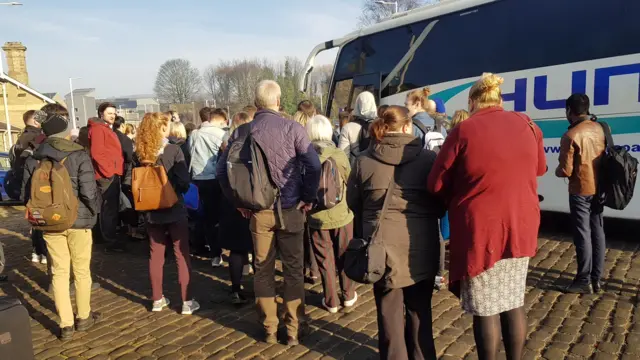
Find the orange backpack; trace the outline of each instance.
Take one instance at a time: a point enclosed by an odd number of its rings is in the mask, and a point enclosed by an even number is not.
[[[69,173],[64,165],[66,158],[59,162],[49,159],[40,160],[33,174],[31,181],[30,198],[26,205],[28,221],[32,224],[35,229],[50,232],[62,232],[72,227],[76,220],[78,215],[79,200],[74,192],[73,187]]]
[[[132,189],[134,200],[134,207],[136,211],[149,211],[170,208],[178,202],[178,198],[168,178],[166,171],[162,165],[157,165],[149,161],[141,161],[142,166],[134,168],[132,172]]]

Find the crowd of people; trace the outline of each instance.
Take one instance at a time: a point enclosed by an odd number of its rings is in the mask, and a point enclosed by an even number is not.
[[[304,281],[322,281],[322,305],[330,314],[358,303],[355,282],[346,275],[344,259],[351,239],[380,239],[385,253],[385,274],[373,287],[378,318],[380,358],[385,359],[435,359],[431,304],[432,292],[446,287],[460,298],[462,309],[473,316],[473,327],[479,359],[496,359],[501,337],[509,359],[521,359],[527,331],[524,299],[529,258],[535,255],[540,214],[536,179],[547,171],[542,132],[526,115],[502,109],[501,77],[485,73],[469,91],[469,111],[459,109],[449,121],[442,100],[430,98],[429,88],[409,91],[404,106],[377,106],[375,95],[366,91],[358,94],[354,108],[339,113],[337,128],[308,101],[301,102],[291,118],[281,112],[281,89],[275,81],[262,81],[255,91],[255,102],[230,118],[223,109],[205,107],[199,111],[201,127],[182,123],[177,112],[146,113],[137,130],[118,116],[112,103],[100,104],[97,117],[77,133],[70,129],[67,109],[55,103],[24,114],[25,130],[18,141],[16,159],[23,168],[22,197],[30,210],[42,196],[42,164],[51,161],[50,174],[65,167],[77,205],[71,226],[59,232],[33,229],[33,260],[52,266],[52,289],[60,319],[61,339],[70,339],[76,331],[87,331],[100,317],[90,306],[91,283],[90,265],[93,242],[104,242],[109,253],[127,251],[122,229],[134,237],[147,233],[150,246],[149,268],[152,311],[163,311],[171,302],[163,293],[163,270],[166,246],[172,246],[176,259],[183,314],[192,315],[201,305],[191,297],[190,256],[209,256],[213,267],[223,266],[223,250],[228,250],[228,267],[231,279],[230,302],[239,306],[249,301],[242,287],[242,277],[253,273],[255,304],[266,343],[277,343],[278,318],[274,266],[278,257],[283,265],[286,344],[295,345],[306,330]],[[591,252],[578,256],[580,272],[573,285],[562,290],[576,292],[599,291],[604,247],[600,209],[588,209],[596,189],[584,177],[595,177],[593,169],[573,169],[576,142],[600,141],[583,134],[596,131],[590,122],[586,94],[567,99],[567,115],[572,127],[563,143],[557,175],[570,178],[571,203],[582,244],[591,243],[590,236],[597,238],[592,263]],[[138,169],[150,166],[160,169],[167,181],[158,201],[168,205],[137,212],[145,187],[153,187],[136,176]],[[262,208],[242,207],[242,186],[256,198],[262,169],[276,192],[275,201]],[[317,189],[327,189],[327,178],[338,182],[329,206]],[[69,282],[73,272],[77,314],[71,308]],[[602,155],[603,146],[582,157],[582,164]],[[446,243],[449,239],[449,279],[444,278]],[[199,199],[196,206],[187,206],[194,187]],[[249,152],[251,165],[237,162]],[[248,167],[251,177],[242,177],[241,166]],[[590,222],[593,234],[583,230]]]

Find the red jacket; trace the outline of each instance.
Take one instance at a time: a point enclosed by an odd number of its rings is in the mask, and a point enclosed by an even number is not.
[[[108,124],[101,120],[96,121],[90,120],[88,124],[88,135],[90,146],[90,152],[94,167],[96,179],[106,178],[110,178],[114,175],[122,175],[124,161],[120,142],[117,136]]]
[[[543,133],[537,125],[530,126],[526,115],[505,111],[497,106],[480,110],[451,131],[441,149],[428,179],[428,191],[442,195],[448,204],[450,227],[450,285],[455,294],[460,280],[474,277],[491,268],[498,261],[502,259],[534,256],[537,248],[537,238],[540,221],[540,211],[537,193],[537,177],[546,173],[546,161],[543,145]]]

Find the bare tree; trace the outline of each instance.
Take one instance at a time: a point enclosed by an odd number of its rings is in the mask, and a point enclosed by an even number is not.
[[[393,13],[394,9],[394,5],[388,5],[380,4],[375,0],[364,0],[363,9],[362,13],[358,20],[359,20],[358,26],[363,27],[372,25],[382,21],[390,17]],[[419,7],[428,3],[433,3],[439,0],[397,0],[399,12],[411,10]]]
[[[215,99],[217,92],[217,80],[216,67],[211,65],[207,67],[203,73],[203,82],[204,88],[207,93],[211,99]]]
[[[154,90],[157,97],[170,102],[182,104],[193,100],[198,93],[201,87],[201,81],[199,71],[191,65],[190,61],[183,59],[173,59],[167,61],[161,65],[156,78]]]

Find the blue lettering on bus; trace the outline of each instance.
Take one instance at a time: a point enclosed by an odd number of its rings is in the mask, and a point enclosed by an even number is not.
[[[608,105],[610,100],[610,78],[614,76],[638,74],[638,102],[640,102],[640,63],[600,68],[595,69],[594,94],[593,105],[596,106]],[[533,96],[534,106],[539,110],[547,110],[564,109],[565,105],[565,99],[548,99],[548,75],[534,77]],[[515,89],[513,93],[503,94],[503,99],[506,103],[512,100],[514,111],[524,112],[528,109],[526,102],[527,98],[528,82],[527,78],[519,78],[515,80]],[[586,93],[587,74],[587,70],[572,71],[572,93]]]

